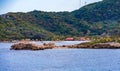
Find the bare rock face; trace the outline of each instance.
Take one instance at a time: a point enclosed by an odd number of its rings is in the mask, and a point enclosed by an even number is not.
[[[12,49],[15,50],[38,50],[51,49],[56,47],[54,43],[47,43],[49,44],[44,43],[43,45],[39,45],[31,43],[17,43],[19,44],[15,44],[11,46],[11,51]]]

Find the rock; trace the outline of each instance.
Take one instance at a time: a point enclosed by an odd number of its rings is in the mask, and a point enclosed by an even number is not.
[[[55,43],[51,43],[51,42],[47,44],[45,42],[43,45],[45,49],[49,49],[56,48],[56,47]]]
[[[47,43],[49,44],[44,43],[43,45],[39,45],[31,43],[17,43],[19,44],[15,44],[11,46],[11,51],[12,49],[15,50],[38,50],[51,49],[56,47],[54,43]]]
[[[94,44],[80,44],[69,46],[69,48],[83,48],[96,49],[120,49],[120,43],[98,43]]]
[[[42,45],[41,45],[30,43],[22,42],[24,43],[21,43],[15,44],[11,46],[11,49],[16,50],[42,50],[47,49],[60,48],[82,48],[86,49],[84,48],[93,49],[120,49],[120,43],[112,43],[114,42],[110,43],[112,42],[108,43],[100,43],[88,44],[88,43],[73,45],[69,45],[57,46],[53,43],[49,42],[51,43],[45,43]]]

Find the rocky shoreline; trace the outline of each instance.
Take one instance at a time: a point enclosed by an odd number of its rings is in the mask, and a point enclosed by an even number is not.
[[[74,45],[70,45],[56,46],[55,43],[46,43],[48,44],[44,43],[42,45],[34,44],[36,43],[25,42],[21,42],[16,44],[15,44],[11,46],[11,50],[42,50],[49,49],[53,49],[57,48],[55,49],[60,48],[75,48],[88,49],[120,49],[120,43],[115,42],[103,43],[87,44],[90,42],[87,42],[79,44]]]
[[[40,45],[28,42],[22,42],[12,45],[10,49],[13,50],[38,50],[51,49],[54,47],[56,47],[54,43],[47,43],[49,44],[44,43],[43,45]]]
[[[69,48],[77,48],[90,49],[120,49],[120,43],[112,42],[108,42],[110,43],[100,43],[92,44],[88,44],[84,43],[75,45],[69,46]]]

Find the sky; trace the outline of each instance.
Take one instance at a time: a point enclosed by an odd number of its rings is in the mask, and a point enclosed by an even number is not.
[[[35,10],[45,11],[50,12],[50,11],[54,12],[65,11],[72,11],[78,9],[83,6],[90,3],[101,1],[102,0],[0,0],[0,14],[4,14],[10,12],[27,12]]]

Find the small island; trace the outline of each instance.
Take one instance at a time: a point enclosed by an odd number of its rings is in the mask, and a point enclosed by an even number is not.
[[[34,43],[28,42],[22,42],[12,45],[10,49],[13,50],[13,49],[16,50],[38,50],[51,49],[54,47],[56,47],[54,43],[47,43],[49,44],[44,43],[43,45],[39,45]]]
[[[96,37],[92,38],[90,42],[87,42],[75,45],[69,47],[72,48],[82,48],[87,49],[85,48],[90,49],[120,49],[120,38],[118,37],[112,37],[106,36],[108,37]]]
[[[11,49],[16,50],[43,50],[47,49],[62,48],[75,48],[90,49],[120,49],[120,45],[119,41],[120,43],[120,38],[105,37],[100,37],[98,38],[98,37],[91,40],[91,41],[78,44],[74,45],[70,45],[56,46],[55,43],[49,42],[51,43],[43,43],[42,45],[34,44],[36,43],[26,42],[21,42],[17,44],[12,45],[11,48]]]

